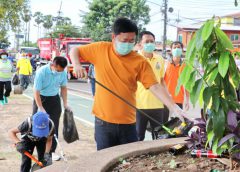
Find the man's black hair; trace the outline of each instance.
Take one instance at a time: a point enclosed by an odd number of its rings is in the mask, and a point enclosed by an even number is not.
[[[138,28],[136,24],[132,21],[127,18],[123,17],[116,19],[113,25],[113,26],[112,30],[115,35],[117,35],[121,33],[134,32],[135,32],[136,35],[138,35]]]
[[[0,58],[1,60],[1,55],[7,55],[8,57],[8,53],[4,52],[3,52],[1,53],[0,54]]]
[[[171,48],[172,50],[172,46],[176,44],[180,44],[180,45],[183,50],[183,43],[179,41],[175,41],[171,43]]]
[[[67,62],[68,63],[66,58],[61,56],[56,56],[53,61],[53,62],[55,65],[59,65],[60,67],[65,68],[67,66]]]
[[[142,31],[139,35],[139,43],[141,41],[144,35],[152,35],[155,41],[155,36],[152,32],[148,31]]]

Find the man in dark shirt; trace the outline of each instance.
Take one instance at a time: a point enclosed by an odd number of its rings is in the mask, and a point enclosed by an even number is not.
[[[33,154],[34,149],[36,145],[36,147],[38,154],[38,160],[44,164],[46,165],[50,165],[51,163],[51,157],[49,153],[52,143],[52,138],[54,134],[54,123],[49,119],[49,115],[45,113],[41,112],[37,112],[37,113],[30,117],[29,117],[24,121],[17,127],[13,128],[9,131],[9,135],[10,137],[13,141],[16,148],[22,155],[21,172],[29,172],[31,168],[31,159],[24,154],[25,150],[26,151],[31,154]],[[21,139],[18,138],[17,135],[19,132],[21,135]]]

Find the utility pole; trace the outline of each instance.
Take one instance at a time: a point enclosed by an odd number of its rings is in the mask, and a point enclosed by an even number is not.
[[[166,0],[162,0],[165,2],[163,3],[164,5],[163,13],[164,17],[164,23],[163,38],[163,45],[162,54],[165,59],[166,57],[166,48],[167,34],[167,19],[168,5],[167,6],[168,1]]]
[[[28,45],[29,47],[30,35],[30,20],[28,23]]]

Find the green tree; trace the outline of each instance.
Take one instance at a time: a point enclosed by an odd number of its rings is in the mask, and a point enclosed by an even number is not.
[[[11,30],[15,32],[19,26],[21,21],[21,15],[23,11],[25,5],[29,3],[29,0],[0,0],[0,43],[5,43],[9,45],[7,34],[9,30]]]
[[[45,15],[43,18],[43,26],[47,31],[49,34],[49,30],[52,28],[53,24],[53,16],[51,15]]]
[[[76,27],[72,25],[63,25],[61,26],[57,25],[57,27],[56,25],[51,33],[52,37],[54,38],[58,38],[59,36],[59,34],[64,34],[66,38],[67,37],[81,37],[81,34],[79,28]]]
[[[72,25],[70,24],[72,24],[71,19],[69,17],[65,17],[57,16],[58,17],[54,17],[53,20],[56,21],[56,26]]]
[[[27,5],[25,4],[29,4],[29,0],[0,0],[0,22],[6,24],[4,25],[9,26],[14,30],[19,26],[21,13],[22,13],[24,8]]]
[[[43,22],[43,14],[42,13],[38,11],[39,12],[35,12],[33,16],[34,17],[34,21],[36,22],[38,29],[38,39],[40,36],[40,24],[44,23]]]
[[[28,3],[25,3],[23,7],[23,12],[22,10],[21,17],[22,19],[25,23],[25,44],[27,41],[27,34],[28,36],[28,40],[29,42],[29,37],[30,27],[28,27],[29,23],[30,22],[32,17],[32,12],[31,14],[30,8]]]
[[[98,0],[94,0],[90,2],[89,3],[89,12],[83,15],[83,21],[85,25],[84,27],[88,29],[88,32],[93,40],[97,41],[102,40],[110,40],[111,27],[115,19],[119,17],[126,17],[134,21],[138,25],[139,29],[143,29],[141,28],[148,23],[149,23],[150,19],[149,13],[150,9],[148,5],[146,5],[146,0],[110,0],[106,1]]]

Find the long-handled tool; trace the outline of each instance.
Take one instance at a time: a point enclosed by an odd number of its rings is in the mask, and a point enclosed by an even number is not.
[[[58,146],[59,146],[60,151],[60,155],[62,159],[66,162],[67,162],[67,157],[66,159],[65,154],[62,147],[61,146],[57,137],[55,133],[54,136],[54,137],[56,141]]]
[[[88,77],[92,80],[93,80],[99,85],[114,95],[121,100],[134,109],[144,115],[150,119],[154,122],[161,126],[165,131],[171,135],[175,135],[174,134],[171,130],[171,129],[168,128],[162,124],[161,123],[150,116],[143,111],[139,109],[133,105],[125,99],[120,96],[116,93],[111,90],[101,83],[99,82],[94,78]]]
[[[23,151],[25,152],[23,153],[35,162],[41,167],[43,167],[45,166],[41,163],[43,162],[38,161],[35,157],[28,152],[27,151]]]

